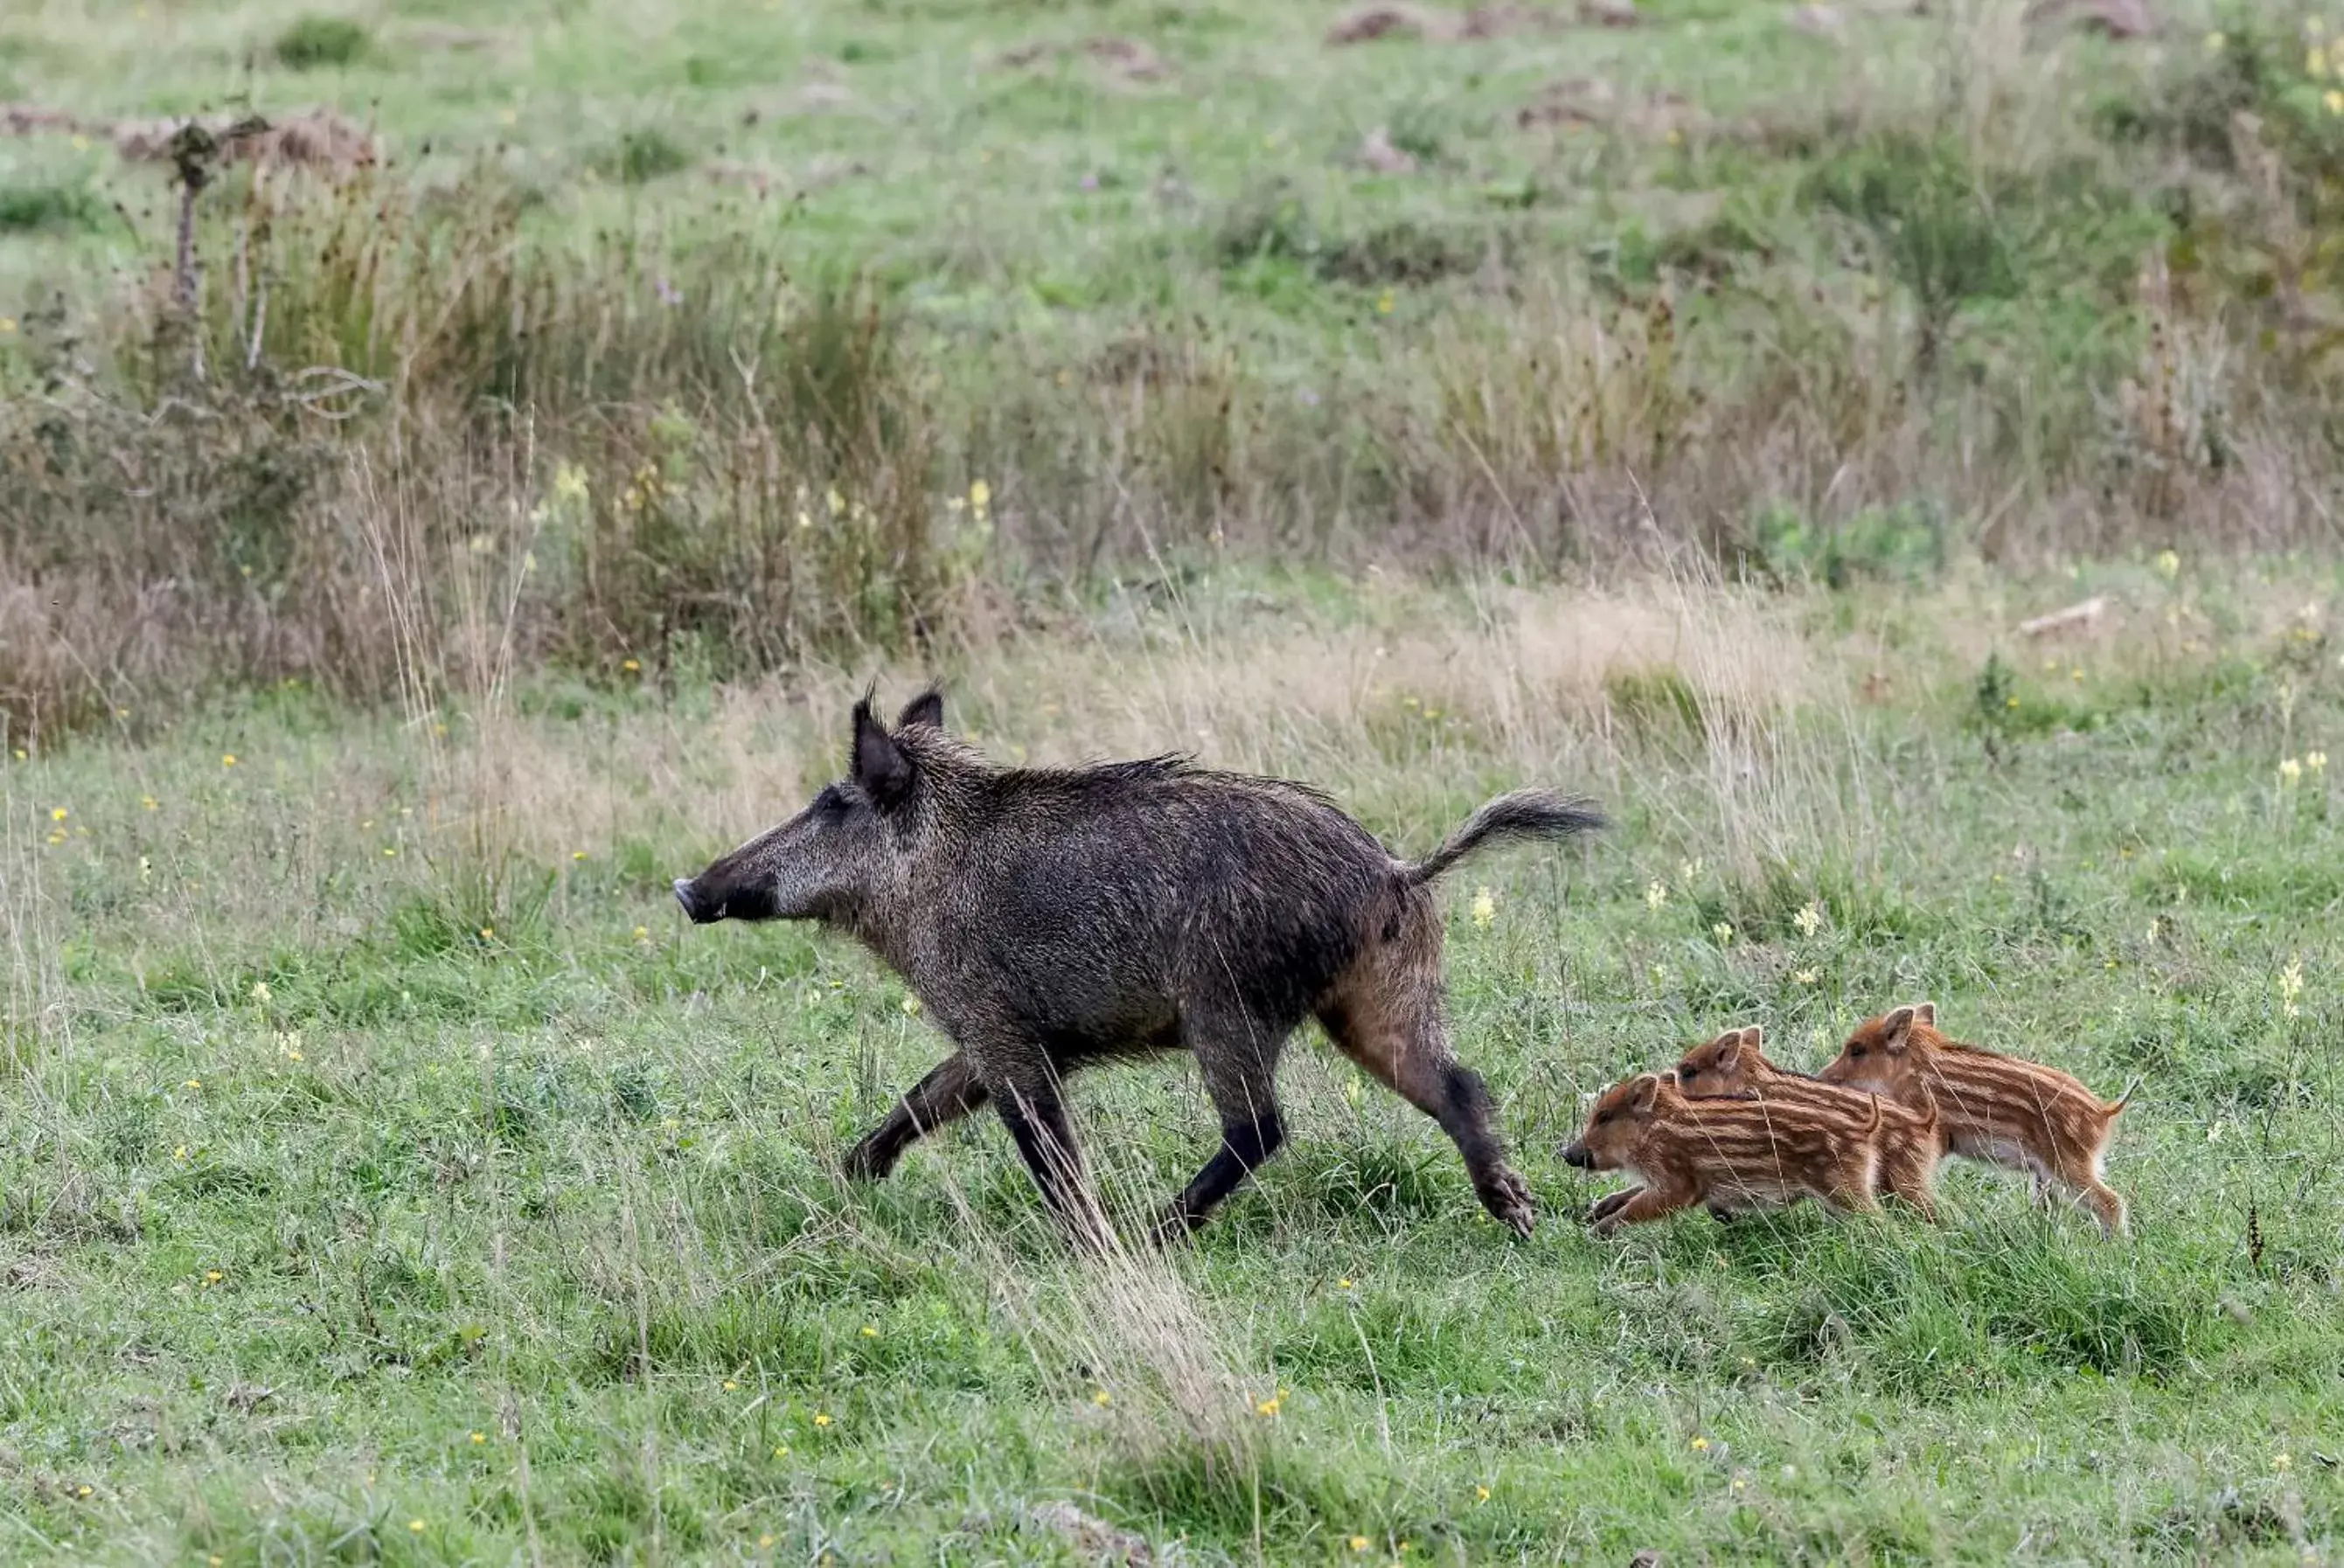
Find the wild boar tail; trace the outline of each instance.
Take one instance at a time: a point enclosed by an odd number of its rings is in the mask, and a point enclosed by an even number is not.
[[[1521,789],[1500,797],[1485,804],[1424,860],[1400,866],[1402,881],[1412,887],[1430,883],[1466,857],[1489,842],[1515,839],[1561,838],[1603,828],[1606,820],[1588,801],[1565,798],[1548,790]]]
[[[2117,1100],[2106,1103],[2101,1107],[2103,1116],[2111,1119],[2121,1114],[2126,1109],[2144,1080],[2137,1075],[2127,1086],[2123,1092]]]

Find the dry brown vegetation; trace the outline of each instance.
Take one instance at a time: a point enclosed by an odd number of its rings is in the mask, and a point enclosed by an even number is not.
[[[1793,158],[1793,231],[1702,192],[1632,270],[1541,247],[1500,223],[1472,243],[1405,221],[1343,232],[1273,190],[1205,215],[1198,289],[1283,266],[1390,322],[1297,387],[1249,344],[1165,315],[1054,335],[956,340],[922,323],[879,276],[798,269],[747,240],[665,260],[652,242],[560,246],[527,228],[531,194],[483,166],[447,189],[343,155],[363,132],[301,116],[222,148],[324,147],[221,176],[195,209],[194,273],[122,282],[101,310],[57,305],[25,317],[0,404],[0,712],[27,739],[228,685],[305,678],[361,700],[395,693],[399,638],[505,602],[512,662],[612,676],[627,663],[732,677],[979,637],[1144,562],[1173,578],[1216,555],[1588,578],[1697,558],[1753,581],[1929,573],[1967,555],[2024,562],[2159,548],[2259,549],[2332,541],[2333,428],[2320,236],[2338,146],[2319,127],[2238,117],[2277,65],[2197,62],[2107,146],[2070,109],[2076,66],[2037,52],[2014,10],[1957,17],[1942,101],[1896,108],[1860,68],[1824,107],[1760,120],[1713,120],[1666,92],[1572,78],[1521,111],[1553,136],[1623,138],[1670,158]],[[2137,148],[2189,156],[2168,189],[2196,215],[2178,229],[2124,187]],[[1426,134],[1378,126],[1379,167],[1427,166]],[[1071,47],[1116,70],[1154,67],[1155,53],[1106,35]],[[676,156],[651,137],[612,155],[621,178]],[[1396,293],[1439,289],[1440,307],[1394,311]]]

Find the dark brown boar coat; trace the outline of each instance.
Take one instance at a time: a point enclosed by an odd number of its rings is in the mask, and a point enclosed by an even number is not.
[[[1299,1022],[1315,1016],[1344,1055],[1438,1121],[1460,1148],[1483,1206],[1517,1232],[1529,1233],[1534,1212],[1529,1188],[1506,1163],[1484,1085],[1453,1056],[1445,1016],[1436,878],[1480,845],[1504,838],[1569,836],[1601,825],[1593,810],[1540,790],[1492,800],[1426,860],[1403,863],[1318,790],[1285,781],[1206,770],[1172,757],[1066,769],[1000,768],[945,731],[941,699],[930,692],[907,706],[892,730],[856,705],[849,775],[822,790],[805,811],[675,885],[692,920],[811,918],[854,935],[904,977],[955,1047],[847,1157],[853,1174],[879,1178],[924,1133],[991,1102],[1005,1123],[1046,1200],[1084,1241],[1102,1241],[1061,1097],[1065,1074],[1098,1059],[1169,1050],[1193,1051],[1221,1123],[1221,1145],[1164,1217],[1168,1234],[1192,1229],[1285,1139],[1273,1082],[1281,1047]]]

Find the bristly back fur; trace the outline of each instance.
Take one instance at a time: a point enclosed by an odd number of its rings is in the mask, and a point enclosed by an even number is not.
[[[1565,837],[1606,827],[1606,819],[1585,800],[1565,798],[1550,791],[1533,789],[1514,791],[1495,799],[1478,810],[1430,856],[1401,869],[1403,880],[1413,887],[1430,883],[1488,841],[1514,839]]]
[[[1528,1185],[1506,1162],[1487,1087],[1455,1058],[1443,1008],[1440,909],[1427,882],[1484,842],[1583,831],[1601,819],[1582,804],[1529,790],[1488,804],[1427,862],[1409,866],[1321,791],[1289,781],[1209,770],[1177,754],[1067,769],[1002,768],[947,729],[942,698],[924,691],[887,728],[868,695],[854,706],[847,775],[819,791],[805,809],[676,887],[693,920],[813,919],[855,937],[899,972],[956,1048],[847,1159],[858,1175],[884,1175],[915,1139],[983,1105],[995,1106],[1046,1200],[1079,1238],[1099,1239],[1061,1093],[1065,1074],[1087,1062],[1161,1050],[1192,1051],[1222,1125],[1220,1147],[1167,1210],[1161,1225],[1185,1234],[1277,1151],[1286,1136],[1275,1096],[1278,1055],[1297,1027],[1314,1017],[1340,1052],[1436,1121],[1457,1145],[1485,1209],[1519,1234],[1530,1234],[1537,1211]]]

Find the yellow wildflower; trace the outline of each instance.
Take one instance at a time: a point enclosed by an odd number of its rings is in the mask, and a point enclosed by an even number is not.
[[[818,1412],[813,1417],[813,1424],[819,1428],[825,1428],[833,1424],[833,1418],[826,1412]]]
[[[1494,899],[1491,890],[1485,885],[1477,889],[1471,906],[1471,915],[1476,927],[1486,929],[1493,923],[1496,910]]]
[[[69,816],[69,809],[62,807],[52,808],[50,815],[53,821],[62,822],[67,819]]]
[[[1649,883],[1645,894],[1645,900],[1649,908],[1657,910],[1665,905],[1668,898],[1668,890],[1664,883],[1656,879]]]
[[[1819,928],[1823,919],[1821,910],[1816,903],[1811,900],[1801,909],[1794,917],[1794,923],[1803,936],[1813,937]]]
[[[223,769],[231,769],[237,765],[237,759],[233,752],[222,755],[221,762]]]

